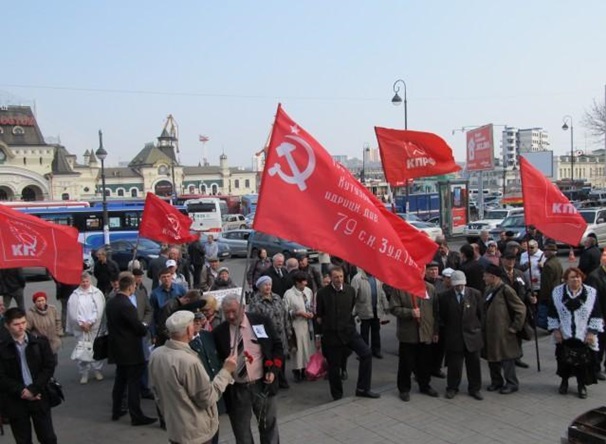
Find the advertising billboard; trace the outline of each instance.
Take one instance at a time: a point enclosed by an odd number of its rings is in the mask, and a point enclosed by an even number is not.
[[[493,124],[489,124],[484,126],[471,130],[466,133],[467,137],[467,161],[466,168],[468,172],[491,170],[494,168],[494,155],[493,132]]]

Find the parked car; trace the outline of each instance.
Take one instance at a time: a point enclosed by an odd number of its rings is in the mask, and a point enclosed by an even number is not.
[[[415,221],[422,222],[422,219],[421,219],[416,215],[412,213],[396,213],[399,217],[406,221],[410,222],[411,221]]]
[[[214,235],[215,240],[218,245],[218,257],[221,262],[231,256],[231,251],[230,246],[223,241],[221,237]],[[203,246],[207,244],[208,236],[206,233],[202,233],[200,236],[199,242],[201,242]]]
[[[428,222],[414,221],[408,221],[409,224],[428,235],[431,239],[435,241],[439,237],[444,235],[442,229],[434,224]]]
[[[285,258],[295,257],[299,254],[307,254],[310,261],[318,261],[318,253],[317,251],[294,242],[280,238],[277,236],[256,231],[252,237],[252,249],[251,254],[254,258],[258,253],[259,249],[263,248],[267,250],[269,258],[278,253],[284,254]]]
[[[248,241],[250,236],[254,231],[250,229],[236,229],[227,231],[220,234],[218,240],[223,243],[229,246],[231,253],[231,257],[246,257],[248,249]]]
[[[132,261],[134,256],[140,263],[141,269],[146,270],[150,262],[155,258],[159,257],[161,246],[160,244],[151,240],[144,238],[140,238],[138,245],[136,238],[134,239],[124,239],[111,242],[110,243],[111,258],[116,262],[121,270],[127,270],[129,262]],[[137,251],[135,256],[135,247]]]
[[[483,219],[474,221],[467,224],[464,228],[463,232],[466,237],[466,240],[470,243],[476,242],[482,230],[488,230],[490,231],[496,228],[503,223],[506,218],[513,215],[523,214],[523,208],[507,208],[505,209],[498,209],[486,211]]]
[[[255,215],[255,212],[252,212],[245,216],[246,224],[247,224],[247,228],[252,228],[253,223]]]
[[[592,233],[596,235],[598,244],[602,246],[606,243],[606,208],[602,207],[603,208],[586,208],[578,210],[578,213],[585,219],[587,226],[582,239],[583,239]],[[559,247],[565,247],[566,245],[560,242],[556,242]],[[582,245],[577,246],[581,247]]]
[[[490,230],[490,234],[491,238],[498,241],[502,231],[510,231],[514,232],[514,236],[512,240],[518,241],[518,242],[524,238],[526,234],[526,229],[525,218],[523,213],[518,213],[507,216],[498,227]]]
[[[227,231],[237,229],[242,229],[247,228],[247,222],[245,216],[241,214],[224,214],[222,217],[222,227],[223,231]]]

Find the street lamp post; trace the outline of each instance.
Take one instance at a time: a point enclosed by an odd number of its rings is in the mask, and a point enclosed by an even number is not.
[[[360,179],[362,185],[365,185],[366,179],[366,158],[370,150],[368,143],[365,143],[363,147],[362,172],[361,170]]]
[[[393,87],[394,95],[391,101],[394,106],[398,106],[403,103],[404,108],[404,128],[406,131],[408,127],[407,120],[407,87],[405,81],[401,79],[398,79],[394,82]],[[406,181],[405,189],[406,195],[406,200],[404,208],[405,213],[408,214],[410,206],[409,205],[409,179],[407,176]],[[401,96],[400,98],[399,92],[403,86],[403,100]],[[392,203],[395,209],[395,200],[393,200]]]
[[[563,118],[563,122],[562,129],[565,131],[570,129],[570,158],[571,172],[570,176],[571,184],[571,190],[574,190],[576,188],[574,184],[574,146],[573,121],[572,116],[566,114]],[[568,126],[568,120],[571,123]]]
[[[96,156],[100,159],[101,163],[102,194],[102,207],[103,227],[104,243],[106,247],[109,247],[109,233],[107,200],[106,195],[106,190],[105,171],[104,162],[108,154],[103,145],[103,139],[102,132],[103,131],[99,130],[99,148],[95,151]]]

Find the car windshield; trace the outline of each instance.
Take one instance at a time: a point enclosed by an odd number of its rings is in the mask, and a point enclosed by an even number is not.
[[[494,211],[487,211],[485,214],[484,218],[487,219],[502,220],[506,218],[507,216],[507,211],[496,211],[492,210]]]
[[[596,211],[580,211],[581,216],[583,217],[588,224],[592,224],[595,223],[595,217],[597,213]]]
[[[502,222],[501,227],[505,228],[506,227],[522,227],[525,225],[524,220],[524,216],[522,215],[516,215],[514,216],[510,216],[504,219],[503,224]]]
[[[140,239],[139,242],[139,248],[152,249],[159,249],[160,245],[157,243],[148,239]]]

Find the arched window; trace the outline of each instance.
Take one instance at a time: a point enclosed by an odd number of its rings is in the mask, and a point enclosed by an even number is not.
[[[238,189],[239,187],[240,181],[237,179],[235,179],[234,182],[234,188]]]
[[[117,196],[120,197],[124,197],[124,189],[120,188],[117,191]]]
[[[206,184],[201,184],[200,189],[202,194],[208,194],[208,190]]]
[[[138,190],[135,188],[131,188],[130,193],[131,193],[131,197],[138,197]]]
[[[106,197],[110,197],[111,195],[111,190],[106,188],[105,191],[105,195]]]
[[[211,189],[211,194],[213,195],[217,195],[218,193],[218,185],[216,184],[212,184]]]
[[[249,179],[245,179],[245,188],[250,188],[250,181]]]
[[[195,185],[189,185],[188,188],[188,193],[190,194],[194,194],[196,193],[196,189]]]
[[[69,193],[63,193],[61,196],[61,200],[66,201],[70,199],[70,197]]]

